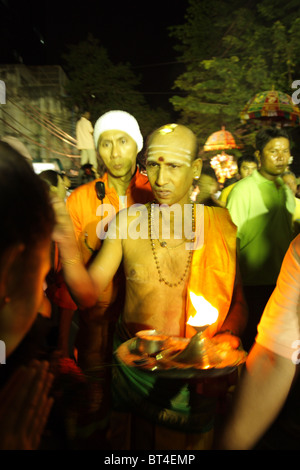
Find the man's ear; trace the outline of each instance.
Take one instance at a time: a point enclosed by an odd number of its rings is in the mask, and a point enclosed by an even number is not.
[[[261,155],[259,150],[257,150],[254,152],[254,156],[257,158],[258,162],[258,167],[260,167],[261,163]]]
[[[59,189],[55,186],[51,185],[49,187],[50,194],[55,195],[57,194],[58,190]]]
[[[193,175],[194,179],[199,179],[200,175],[201,175],[202,165],[202,159],[198,158],[192,162],[193,171]]]
[[[10,285],[11,285],[10,281],[13,276],[15,266],[16,268],[16,263],[24,249],[25,249],[25,245],[21,243],[18,243],[6,249],[5,253],[1,256],[0,275],[0,306],[3,300],[4,299],[10,296]]]

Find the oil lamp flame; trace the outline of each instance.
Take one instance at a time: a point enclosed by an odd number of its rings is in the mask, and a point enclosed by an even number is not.
[[[185,349],[180,352],[176,355],[176,361],[191,364],[195,364],[204,369],[210,368],[215,362],[219,360],[215,352],[212,352],[212,346],[209,339],[205,337],[204,330],[210,325],[216,322],[218,318],[218,310],[214,307],[202,296],[198,296],[190,290],[190,298],[193,306],[196,311],[195,315],[189,317],[187,324],[191,326],[196,330],[196,334],[191,339]]]
[[[190,316],[187,322],[188,325],[195,327],[202,327],[210,325],[216,322],[218,317],[218,310],[214,307],[202,296],[198,296],[190,290],[190,297],[192,304],[196,311],[196,313],[194,316]]]

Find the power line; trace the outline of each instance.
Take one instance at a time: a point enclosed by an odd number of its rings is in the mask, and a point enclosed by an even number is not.
[[[10,99],[7,100],[9,101],[26,115],[35,122],[39,125],[46,129],[46,130],[57,138],[68,144],[68,145],[76,147],[76,145],[70,142],[66,139],[59,135],[57,132],[50,129],[42,123],[36,120],[33,116],[28,113],[14,102]]]
[[[34,135],[34,132],[30,129],[27,128],[15,118],[10,115],[7,111],[2,108],[2,111],[9,116],[10,119],[14,121],[17,125],[22,127],[27,131]],[[2,119],[3,122],[5,122],[5,124],[9,126],[13,129],[19,133],[21,133],[20,131],[15,128],[11,125],[6,122],[6,121]],[[43,142],[43,139],[40,139],[44,144],[45,146],[45,142]],[[25,134],[21,134],[24,135],[25,137]],[[35,141],[34,141],[35,143],[37,142]]]
[[[75,144],[72,145],[76,146],[76,141],[77,143],[76,139],[71,136],[64,131],[62,130],[50,121],[48,119],[44,119],[40,111],[29,104],[28,106],[37,114],[40,115],[42,120],[47,124],[47,123],[55,130],[60,134],[63,136],[66,136],[66,138],[74,142]]]
[[[18,130],[8,123],[2,118],[0,118],[1,121],[7,126],[11,128],[27,140],[36,145],[40,147],[50,151],[53,153],[63,156],[74,158],[78,158],[80,156],[78,155],[68,154],[56,151],[51,148],[41,144],[33,139],[32,139],[23,133]]]

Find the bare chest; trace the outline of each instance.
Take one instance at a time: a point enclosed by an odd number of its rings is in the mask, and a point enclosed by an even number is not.
[[[156,282],[163,283],[181,284],[188,274],[190,266],[191,257],[191,253],[183,243],[178,242],[169,247],[168,246],[162,247],[158,240],[129,240],[124,243],[124,267],[127,280],[143,284],[152,284]]]

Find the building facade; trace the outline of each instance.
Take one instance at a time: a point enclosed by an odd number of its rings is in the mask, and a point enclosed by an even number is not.
[[[65,170],[78,166],[79,153],[76,147],[76,116],[65,106],[65,87],[68,79],[61,66],[28,66],[21,64],[9,64],[0,66],[1,95],[0,114],[0,138],[9,135],[17,138],[25,144],[34,161],[47,162],[58,160]]]

